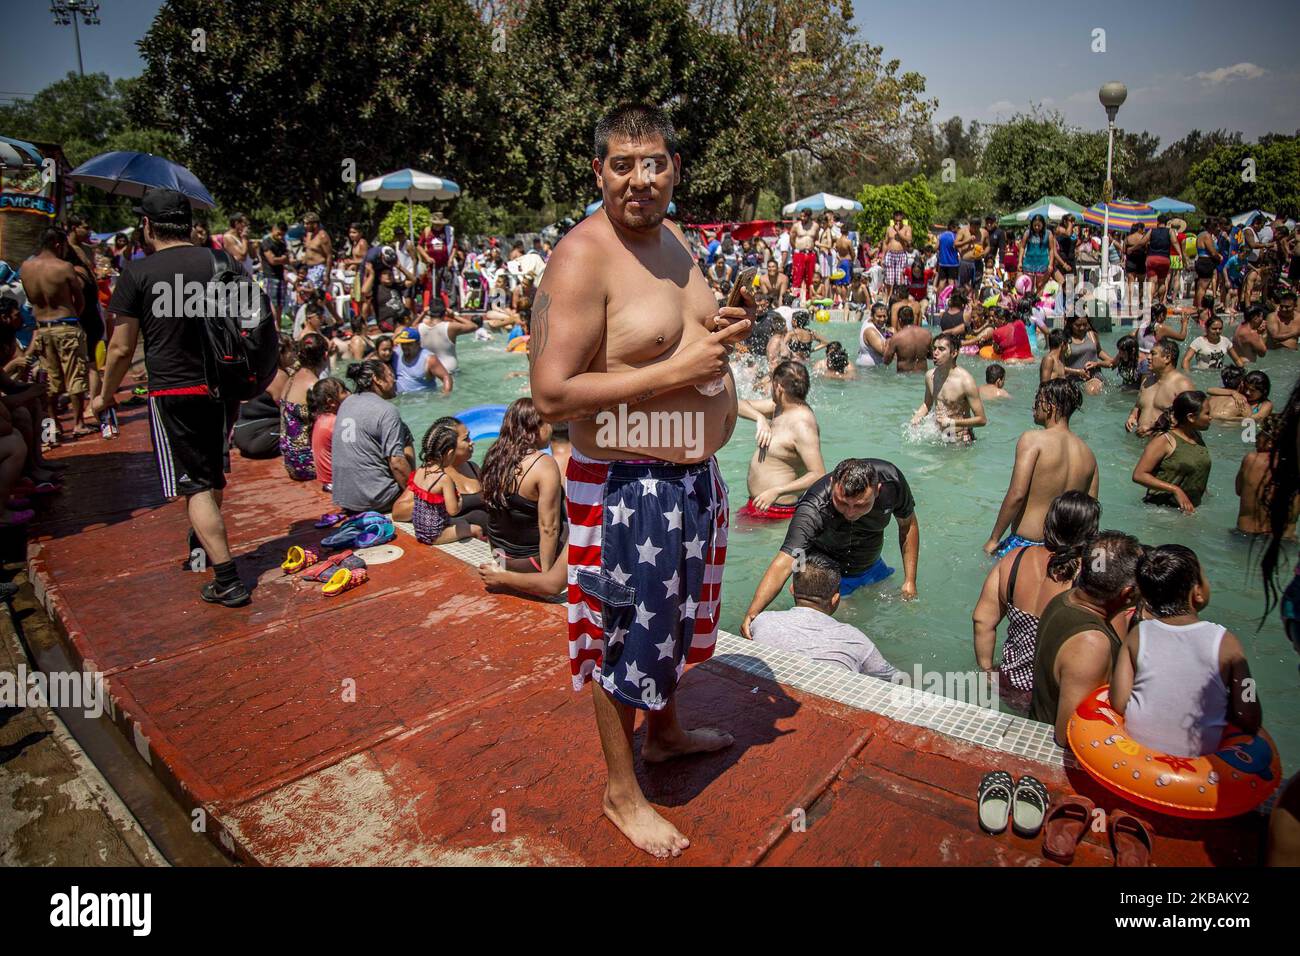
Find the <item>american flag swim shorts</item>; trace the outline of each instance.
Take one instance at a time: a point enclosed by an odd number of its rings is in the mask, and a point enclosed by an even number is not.
[[[713,654],[719,617],[721,582],[726,553],[728,521],[727,489],[714,458],[690,466],[655,462],[596,461],[574,450],[566,472],[566,507],[569,526],[568,553],[568,637],[573,686],[577,692],[593,677],[617,700],[640,709],[658,710],[667,705],[687,664],[705,661]]]

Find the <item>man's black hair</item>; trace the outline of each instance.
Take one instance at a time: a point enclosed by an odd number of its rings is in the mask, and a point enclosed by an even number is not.
[[[620,137],[636,141],[647,141],[657,136],[663,139],[667,153],[670,158],[677,152],[677,133],[667,115],[657,107],[644,103],[625,103],[617,106],[601,118],[596,125],[594,135],[594,144],[597,157],[603,161],[608,157],[610,139]]]
[[[880,480],[874,466],[865,458],[849,458],[841,461],[832,472],[832,485],[838,484],[843,494],[850,498],[858,497],[869,488],[874,489]]]
[[[986,384],[994,384],[999,381],[1005,379],[1006,371],[1003,365],[996,363],[991,363],[986,369]]]
[[[1137,565],[1145,550],[1136,537],[1120,531],[1108,530],[1099,533],[1091,539],[1083,557],[1076,585],[1094,599],[1106,602],[1115,599],[1125,587],[1134,586]]]
[[[801,567],[794,572],[793,581],[793,590],[796,601],[800,599],[808,600],[821,605],[828,605],[839,591],[841,577],[841,573],[838,563],[822,552],[812,551],[805,556]]]
[[[43,231],[41,235],[41,247],[46,250],[54,251],[60,246],[67,243],[67,235],[64,230],[56,226],[50,226]]]
[[[772,370],[771,377],[773,382],[780,385],[789,396],[799,401],[805,401],[810,387],[810,381],[807,369],[802,363],[787,360],[780,363]]]

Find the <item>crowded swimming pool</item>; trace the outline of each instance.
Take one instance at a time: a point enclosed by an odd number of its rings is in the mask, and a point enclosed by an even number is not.
[[[920,375],[900,375],[891,370],[863,370],[854,382],[815,379],[808,400],[819,418],[823,454],[829,468],[844,457],[867,456],[894,461],[908,478],[917,501],[922,539],[916,602],[906,603],[897,596],[902,573],[847,598],[836,616],[865,630],[893,665],[905,671],[946,672],[975,670],[970,616],[991,561],[980,550],[990,532],[1008,482],[1017,436],[1032,425],[1030,398],[1039,378],[1036,366],[1009,368],[1006,386],[1013,399],[987,404],[989,421],[972,448],[948,447],[915,439],[905,426],[922,399],[923,383]],[[1129,531],[1148,544],[1179,543],[1195,548],[1213,589],[1211,603],[1202,616],[1234,631],[1241,638],[1259,686],[1267,725],[1289,767],[1300,755],[1300,688],[1295,679],[1296,658],[1273,613],[1258,629],[1264,596],[1256,565],[1263,546],[1233,532],[1238,506],[1233,483],[1242,456],[1251,449],[1238,426],[1215,425],[1204,435],[1214,461],[1208,492],[1195,516],[1142,503],[1142,489],[1129,478],[1144,444],[1122,428],[1134,396],[1112,384],[1101,396],[1087,398],[1071,427],[1092,446],[1101,468],[1102,527]],[[753,448],[754,424],[742,419],[718,458],[729,487],[733,519],[723,590],[722,628],[736,633],[758,582],[784,536],[785,523],[751,523],[734,515],[746,500],[745,476]],[[432,420],[472,405],[509,402],[527,392],[527,378],[505,376],[527,368],[523,355],[506,353],[502,337],[491,343],[460,340],[462,370],[450,399],[432,392],[398,398],[402,414],[418,441]],[[1257,365],[1272,377],[1272,398],[1281,404],[1296,378],[1294,353],[1269,354]],[[817,325],[818,332],[857,353],[856,325],[838,322]],[[887,531],[884,558],[894,568],[900,567],[896,535]],[[1192,372],[1191,377],[1199,388],[1219,384],[1218,372]],[[965,356],[961,361],[982,383],[985,362]],[[783,609],[792,605],[788,590],[772,606]],[[1121,332],[1101,336],[1108,352]],[[479,442],[474,457],[480,462],[489,442]]]

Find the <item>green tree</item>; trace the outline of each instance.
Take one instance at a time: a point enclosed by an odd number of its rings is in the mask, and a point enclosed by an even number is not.
[[[1105,177],[1107,141],[1106,132],[1089,132],[1068,127],[1059,113],[1036,110],[1029,114],[1021,114],[993,130],[983,154],[981,171],[993,186],[993,199],[1000,208],[1013,209],[1025,206],[1044,195],[1064,195],[1086,206],[1101,199]],[[1121,137],[1115,141],[1113,178],[1117,184],[1125,180],[1130,157]]]
[[[432,213],[427,205],[413,204],[408,217],[408,202],[398,202],[393,204],[381,221],[377,231],[378,239],[385,244],[394,240],[394,230],[399,227],[406,231],[414,227],[415,233],[409,238],[418,238],[426,227],[430,226],[432,221]]]
[[[692,0],[696,17],[712,32],[737,37],[747,50],[754,65],[766,75],[780,123],[778,154],[785,157],[766,186],[793,200],[795,193],[825,189],[851,195],[850,185],[870,180],[879,170],[896,166],[898,155],[907,153],[911,129],[928,124],[936,102],[925,98],[925,79],[919,72],[901,70],[898,59],[885,59],[883,48],[861,40],[854,24],[852,0],[832,0],[824,4],[801,4],[783,0]]]
[[[498,196],[518,189],[521,169],[511,162],[505,133],[507,121],[486,74],[491,34],[461,0],[245,0],[237,5],[203,0],[166,0],[139,46],[147,65],[142,79],[152,101],[145,106],[166,117],[181,136],[192,169],[223,202],[245,206],[290,204],[315,208],[334,223],[358,215],[364,207],[355,195],[355,183],[407,165],[447,176],[468,190],[489,189]],[[195,51],[191,29],[204,28],[205,49]]]
[[[864,185],[856,197],[863,206],[863,210],[857,214],[859,230],[874,241],[882,238],[895,210],[902,210],[906,219],[912,226],[915,244],[919,245],[925,242],[930,225],[936,221],[937,200],[925,178],[919,174],[910,180],[896,185]]]
[[[1300,139],[1275,137],[1266,144],[1240,144],[1220,146],[1190,169],[1189,179],[1204,213],[1231,216],[1257,207],[1286,217],[1300,215]]]
[[[708,33],[692,17],[682,0],[538,0],[528,4],[517,32],[504,34],[504,54],[496,58],[496,76],[514,123],[518,148],[531,174],[526,197],[532,205],[582,206],[596,197],[592,137],[595,122],[615,103],[641,101],[665,107],[678,132],[684,180],[674,193],[680,215],[688,219],[738,212],[743,204],[753,201],[780,146],[776,138],[777,109],[760,73],[735,38]]]
[[[1133,134],[1122,131],[1120,138],[1132,158],[1126,177],[1117,183],[1118,191],[1138,199],[1149,200],[1165,194],[1191,202],[1189,173],[1191,166],[1205,158],[1217,147],[1242,143],[1241,133],[1229,133],[1222,129],[1205,133],[1199,130],[1193,130],[1161,151],[1155,152],[1159,139],[1147,133]]]
[[[101,153],[117,150],[148,152],[176,160],[180,151],[180,141],[176,134],[163,128],[140,123],[133,114],[142,90],[137,79],[110,80],[103,72],[82,77],[72,73],[51,84],[28,100],[0,107],[0,127],[8,136],[58,144],[73,167]],[[131,199],[113,197],[93,187],[77,186],[72,209],[87,216],[96,232],[116,229],[132,221]]]
[[[941,175],[930,177],[929,186],[936,199],[936,222],[946,222],[952,219],[964,220],[972,216],[982,216],[994,210],[993,185],[979,176],[958,175],[953,182],[945,182]]]

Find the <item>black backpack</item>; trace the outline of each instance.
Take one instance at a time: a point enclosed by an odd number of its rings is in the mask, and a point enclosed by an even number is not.
[[[247,401],[262,393],[270,384],[278,367],[279,329],[266,294],[226,252],[213,250],[213,273],[207,288],[205,316],[202,320],[205,348],[205,363],[209,389],[215,397],[225,400]]]

